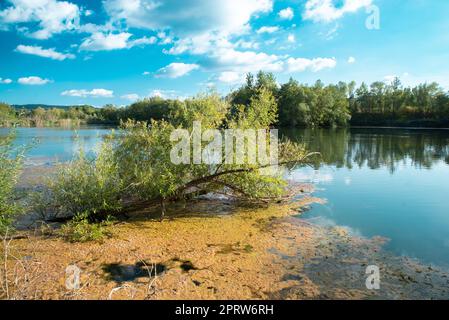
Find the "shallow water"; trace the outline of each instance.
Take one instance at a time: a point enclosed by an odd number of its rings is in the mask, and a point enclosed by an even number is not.
[[[297,130],[286,132],[287,135],[305,143],[310,150],[321,152],[324,164],[316,168],[303,168],[295,170],[291,177],[296,181],[316,183],[317,189],[314,195],[328,200],[325,204],[313,204],[311,210],[300,217],[317,224],[327,226],[344,226],[353,234],[366,237],[380,236],[390,239],[384,247],[396,254],[405,255],[419,259],[426,263],[449,266],[449,131],[441,130],[385,129],[354,129],[332,130]]]
[[[40,165],[51,164],[57,161],[65,161],[70,160],[77,151],[81,148],[88,154],[93,154],[101,141],[103,136],[111,132],[110,128],[98,126],[84,126],[76,129],[64,128],[16,128],[16,136],[15,145],[20,146],[24,145],[33,146],[27,153],[26,165]],[[6,135],[11,130],[4,128],[0,128],[0,136]]]

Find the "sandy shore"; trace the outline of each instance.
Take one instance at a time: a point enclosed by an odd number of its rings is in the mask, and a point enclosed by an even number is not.
[[[9,287],[9,298],[30,299],[216,299],[372,299],[380,298],[393,299],[449,299],[449,279],[447,274],[406,258],[392,256],[381,249],[384,239],[363,239],[350,236],[341,228],[322,228],[309,224],[294,216],[298,214],[297,206],[304,207],[318,199],[305,196],[294,206],[276,206],[260,209],[236,209],[230,204],[218,203],[214,201],[198,201],[182,207],[176,207],[162,223],[154,219],[157,214],[150,212],[140,212],[130,219],[110,227],[111,237],[100,243],[69,243],[53,235],[30,232],[29,238],[12,241],[9,247],[8,276],[17,283]],[[381,269],[381,290],[368,290],[365,285],[366,277],[365,270],[368,265],[376,265]],[[80,289],[71,290],[66,287],[66,267],[75,264],[81,271]]]

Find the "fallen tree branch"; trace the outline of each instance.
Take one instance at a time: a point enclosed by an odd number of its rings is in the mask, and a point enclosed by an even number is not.
[[[234,169],[225,171],[218,172],[211,175],[202,177],[191,181],[184,185],[178,188],[174,195],[176,195],[181,193],[188,188],[196,186],[205,183],[214,181],[215,179],[224,175],[228,175],[240,173],[249,173],[258,170],[271,167],[274,165],[272,164],[268,164],[262,166],[247,168]],[[295,165],[299,163],[303,163],[304,160],[313,155],[320,154],[317,152],[313,152],[315,153],[310,153],[299,159],[288,161],[282,162],[276,165],[282,166],[291,165]]]

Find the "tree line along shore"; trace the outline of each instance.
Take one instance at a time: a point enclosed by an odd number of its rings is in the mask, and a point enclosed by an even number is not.
[[[356,126],[438,127],[443,128],[449,127],[449,94],[436,83],[426,83],[411,87],[403,86],[398,78],[388,83],[378,81],[368,85],[363,83],[358,87],[354,81],[348,83],[342,82],[326,85],[319,80],[313,85],[302,84],[293,79],[279,86],[273,74],[260,71],[257,75],[248,74],[244,85],[219,98],[226,101],[232,106],[231,115],[239,108],[247,108],[253,98],[262,87],[272,93],[277,105],[277,116],[273,126],[282,127],[319,127]],[[139,121],[164,120],[169,121],[184,108],[188,108],[192,101],[205,94],[199,94],[198,96],[184,100],[159,97],[146,98],[123,107],[108,105],[98,108],[89,105],[75,106],[63,106],[29,105],[22,106],[0,103],[0,126],[44,127],[49,126],[75,126],[84,124],[107,125],[117,125],[129,119]]]

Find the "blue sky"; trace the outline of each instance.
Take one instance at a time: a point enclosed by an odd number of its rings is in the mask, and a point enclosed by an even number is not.
[[[263,70],[274,72],[279,82],[287,81],[290,76],[304,83],[314,83],[318,78],[326,83],[354,80],[358,82],[387,81],[397,75],[405,85],[436,81],[449,90],[449,1],[445,0],[159,0],[66,0],[1,0],[0,5],[0,100],[13,104],[38,103],[71,105],[90,104],[97,106],[108,104],[125,105],[142,98],[157,95],[165,97],[187,97],[214,87],[223,94],[240,85],[245,73]]]

